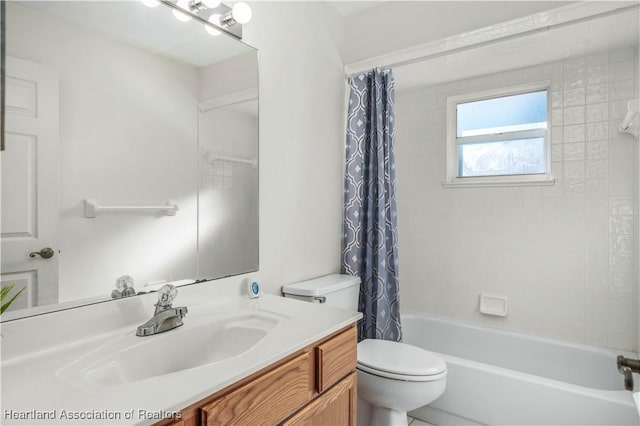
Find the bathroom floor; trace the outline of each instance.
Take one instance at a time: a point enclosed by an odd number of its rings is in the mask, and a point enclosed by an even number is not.
[[[418,419],[413,419],[415,418],[408,417],[408,424],[411,426],[434,426],[430,424],[422,421]]]

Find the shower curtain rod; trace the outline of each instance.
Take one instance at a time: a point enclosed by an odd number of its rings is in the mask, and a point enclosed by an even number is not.
[[[596,19],[634,11],[640,11],[640,4],[619,7],[614,3],[601,2],[597,3],[587,2],[567,5],[550,11],[543,12],[469,32],[395,52],[351,63],[344,66],[345,76],[348,79],[374,68],[396,68],[471,50],[487,46],[499,42],[512,40]],[[502,35],[506,32],[511,34]]]

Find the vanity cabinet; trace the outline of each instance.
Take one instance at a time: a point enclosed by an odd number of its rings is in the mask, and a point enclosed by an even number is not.
[[[356,425],[356,389],[357,335],[355,326],[349,326],[232,385],[204,399],[181,411],[182,417],[179,421],[160,421],[154,426],[217,426],[236,425],[241,426],[270,425],[296,426],[301,425],[316,426],[325,425],[329,426]]]
[[[281,424],[284,426],[326,426],[355,425],[356,397],[356,373],[352,372],[347,377],[340,381],[333,387],[320,395],[286,421]]]

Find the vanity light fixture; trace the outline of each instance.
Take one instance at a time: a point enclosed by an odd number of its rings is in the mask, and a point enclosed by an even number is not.
[[[249,5],[243,2],[236,2],[233,6],[230,12],[229,12],[221,19],[221,23],[223,27],[228,27],[237,24],[246,24],[251,20],[252,16],[252,11]]]
[[[185,22],[195,19],[205,23],[204,28],[210,35],[215,36],[219,35],[223,31],[228,33],[242,40],[242,25],[248,23],[252,17],[252,11],[249,5],[244,2],[234,2],[232,6],[221,0],[139,0],[146,6],[152,8],[163,2],[170,7],[174,16],[180,21]]]
[[[223,15],[216,13],[212,14],[209,18],[208,21],[216,27],[229,30],[233,26],[237,24],[240,26],[249,22],[252,16],[252,11],[249,5],[243,2],[236,2],[231,9]],[[221,32],[210,26],[205,26],[205,30],[210,34],[216,37]]]
[[[221,0],[191,0],[189,3],[189,9],[192,13],[196,13],[203,11],[207,9],[215,9],[221,4]]]
[[[250,6],[243,2],[235,2],[229,11],[219,21],[220,25],[227,27],[237,24],[246,24],[251,20],[252,14]],[[211,9],[217,9],[221,4],[223,0],[178,0],[176,4],[178,7],[191,13],[196,15],[201,12]],[[174,10],[174,14],[177,18],[180,11],[179,10]],[[142,0],[145,1],[154,1],[152,0]],[[181,15],[187,16],[185,13]],[[183,18],[178,18],[179,19],[183,20]]]

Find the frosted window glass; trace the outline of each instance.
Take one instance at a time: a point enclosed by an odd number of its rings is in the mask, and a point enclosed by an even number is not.
[[[457,137],[462,137],[502,133],[512,131],[547,128],[547,91],[541,91],[457,104]]]
[[[538,138],[521,139],[482,143],[458,145],[458,176],[464,177],[501,175],[536,174],[546,172],[545,139],[538,136]]]

